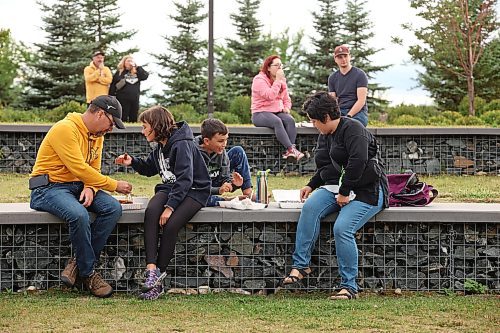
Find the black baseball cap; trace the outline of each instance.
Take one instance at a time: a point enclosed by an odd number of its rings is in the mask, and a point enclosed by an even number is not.
[[[92,100],[90,104],[92,104],[100,108],[107,113],[112,114],[114,122],[116,127],[120,129],[126,129],[121,119],[122,117],[122,108],[120,102],[114,96],[106,95],[101,95]]]

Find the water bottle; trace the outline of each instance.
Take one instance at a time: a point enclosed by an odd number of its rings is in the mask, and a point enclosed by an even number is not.
[[[258,203],[269,204],[268,187],[268,181],[267,176],[270,171],[271,170],[260,170],[258,171],[257,172],[257,189],[256,200]]]

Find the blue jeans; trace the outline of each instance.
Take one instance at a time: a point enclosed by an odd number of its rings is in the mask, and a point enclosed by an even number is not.
[[[318,188],[307,200],[303,206],[297,227],[295,250],[292,256],[293,264],[293,268],[298,268],[302,269],[310,267],[311,254],[319,235],[320,227],[320,221],[330,214],[336,212],[340,211],[336,220],[334,223],[333,228],[338,266],[341,277],[341,289],[346,287],[357,292],[357,287],[356,280],[358,272],[358,249],[354,237],[356,232],[372,217],[382,210],[383,204],[383,192],[381,188],[379,192],[378,206],[373,206],[356,200],[352,201],[341,209],[337,202],[334,194],[326,189]]]
[[[83,188],[83,182],[70,182],[66,183],[52,183],[46,186],[37,188],[31,192],[31,198],[30,207],[36,210],[48,212],[60,218],[68,223],[71,242],[74,250],[80,277],[87,277],[91,275],[93,271],[95,262],[99,259],[100,254],[105,245],[108,238],[122,214],[122,209],[120,203],[110,195],[100,190],[97,192],[91,205],[86,208],[78,201]],[[91,223],[89,212],[97,214],[95,220]]]
[[[362,109],[362,110],[352,117],[352,119],[355,119],[362,123],[364,127],[366,127],[368,123],[368,114],[366,109]],[[340,109],[341,113],[342,116],[346,116],[350,109]]]
[[[240,189],[244,190],[252,187],[251,178],[251,174],[247,156],[244,150],[241,146],[235,146],[227,151],[230,163],[230,171],[231,173],[235,171],[241,175],[243,179],[243,183]],[[224,201],[224,198],[218,195],[211,195],[208,200],[207,207],[218,206],[218,201]],[[236,190],[237,188],[232,187]]]

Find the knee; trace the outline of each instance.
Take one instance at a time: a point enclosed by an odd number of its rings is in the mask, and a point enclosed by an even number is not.
[[[82,205],[81,209],[76,210],[69,212],[65,214],[64,219],[68,222],[71,227],[80,229],[81,228],[86,228],[90,227],[90,217],[88,212]]]
[[[343,238],[344,239],[349,237],[353,235],[346,226],[347,226],[347,223],[342,223],[342,221],[338,219],[337,219],[334,224],[333,227],[333,231],[335,239],[339,238]]]

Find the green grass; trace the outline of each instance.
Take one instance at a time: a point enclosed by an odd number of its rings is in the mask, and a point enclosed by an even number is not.
[[[187,296],[165,296],[154,302],[140,301],[129,295],[116,295],[108,299],[98,299],[82,294],[59,291],[51,291],[38,294],[0,294],[0,332],[281,332],[497,332],[500,324],[499,300],[497,296],[451,296],[414,294],[397,297],[389,296],[365,295],[354,301],[329,301],[326,294],[287,294],[267,296],[246,296],[227,294]]]
[[[439,176],[420,176],[420,179],[437,188],[439,192],[436,202],[493,202],[500,203],[500,177],[496,176],[459,176],[441,175]],[[28,202],[30,192],[28,189],[28,175],[24,174],[0,173],[0,202],[8,203],[11,202]],[[154,187],[161,179],[157,176],[148,178],[135,174],[118,173],[111,176],[116,179],[129,181],[134,185],[133,194],[137,196],[152,196]],[[270,189],[298,189],[304,186],[308,181],[310,177],[290,176],[269,176],[269,185]],[[238,191],[234,193],[242,193]]]

